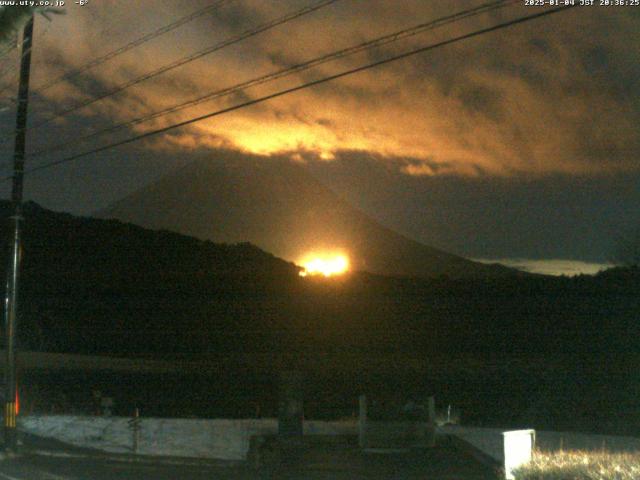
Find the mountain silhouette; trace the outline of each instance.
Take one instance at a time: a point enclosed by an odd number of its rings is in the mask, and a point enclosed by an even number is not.
[[[324,253],[342,252],[348,255],[352,269],[387,275],[430,277],[445,275],[453,278],[498,276],[514,273],[511,269],[497,265],[484,265],[422,244],[381,225],[365,213],[352,206],[318,181],[302,165],[285,158],[264,158],[228,152],[224,152],[214,158],[198,160],[179,169],[97,213],[98,217],[118,219],[153,229],[167,229],[206,240],[231,243],[250,242],[277,256],[298,263],[309,252]]]

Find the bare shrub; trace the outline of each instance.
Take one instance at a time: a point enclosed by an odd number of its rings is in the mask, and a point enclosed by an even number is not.
[[[550,452],[536,451],[530,464],[522,467],[513,472],[516,480],[635,480],[640,478],[640,453],[618,453],[583,451],[568,451]]]

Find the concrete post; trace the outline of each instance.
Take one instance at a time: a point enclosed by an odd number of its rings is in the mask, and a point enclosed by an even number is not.
[[[367,444],[366,434],[367,412],[367,400],[366,395],[359,395],[359,407],[358,430],[358,443],[360,448],[366,448]]]
[[[426,441],[426,445],[429,447],[435,447],[436,441],[436,420],[435,399],[434,395],[427,398],[427,418]]]
[[[505,479],[512,480],[515,478],[512,472],[518,467],[531,461],[533,448],[535,443],[535,430],[530,429],[526,430],[512,431],[502,433],[504,441],[504,459]]]
[[[296,371],[281,372],[280,379],[279,406],[278,419],[278,435],[282,438],[293,439],[303,436],[303,384],[301,372]]]
[[[139,408],[135,408],[134,414],[133,433],[132,445],[134,454],[138,452],[139,439],[140,427]]]
[[[132,432],[132,451],[137,454],[139,442],[140,424],[141,418],[140,420],[139,409],[136,407],[132,418],[128,420],[128,425]]]

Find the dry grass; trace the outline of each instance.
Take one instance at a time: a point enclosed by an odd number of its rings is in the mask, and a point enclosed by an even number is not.
[[[514,475],[517,480],[640,480],[640,453],[615,453],[584,451],[571,451],[549,452],[536,451],[531,463],[515,471]]]

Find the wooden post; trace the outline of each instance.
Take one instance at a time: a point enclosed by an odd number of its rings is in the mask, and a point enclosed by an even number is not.
[[[359,395],[359,408],[358,431],[358,443],[360,448],[366,448],[367,444],[366,432],[367,414],[367,400],[366,395]]]

